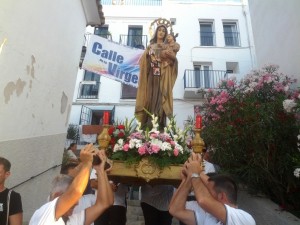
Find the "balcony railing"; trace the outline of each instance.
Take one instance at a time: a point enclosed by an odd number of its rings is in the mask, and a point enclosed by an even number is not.
[[[76,98],[81,99],[98,99],[99,88],[100,82],[92,81],[82,81],[79,86],[78,97]]]
[[[215,44],[215,33],[213,32],[200,32],[200,36],[201,40],[200,39],[201,43],[201,46],[214,46]]]
[[[147,35],[120,35],[119,44],[125,45],[137,48],[145,49],[147,46],[148,39]]]
[[[162,0],[150,0],[152,1],[146,0],[101,0],[101,4],[104,5],[123,5],[140,6],[161,6],[162,4]]]
[[[239,32],[224,32],[225,46],[240,46],[240,41]]]
[[[227,75],[226,71],[218,70],[190,70],[186,69],[184,75],[184,88],[202,88],[206,89],[211,88],[209,89],[214,89],[218,88],[218,83],[219,85],[220,81],[228,78]]]

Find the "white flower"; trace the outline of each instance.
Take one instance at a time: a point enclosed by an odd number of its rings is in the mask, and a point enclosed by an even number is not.
[[[120,150],[122,150],[121,146],[117,144],[115,144],[114,147],[113,151],[116,152]]]
[[[123,139],[119,139],[117,142],[118,144],[122,146],[124,142],[124,140]]]
[[[283,107],[286,112],[292,112],[292,109],[298,104],[293,100],[291,99],[287,99],[283,101]]]
[[[174,136],[173,134],[174,141],[177,141],[178,139],[178,135],[176,133]]]
[[[131,139],[129,142],[129,148],[131,149],[135,147],[135,140],[137,139]]]
[[[151,144],[157,145],[157,146],[161,147],[161,146],[163,142],[160,140],[156,139],[152,139],[151,142]]]
[[[168,150],[172,150],[171,144],[167,142],[163,142],[161,146],[161,150],[164,151]]]
[[[300,168],[296,168],[294,171],[294,176],[297,176],[295,177],[300,178]]]
[[[177,143],[176,142],[175,146],[179,151],[182,155],[183,152],[183,147]]]
[[[287,92],[289,90],[289,86],[287,85],[285,86],[284,87],[284,91]]]

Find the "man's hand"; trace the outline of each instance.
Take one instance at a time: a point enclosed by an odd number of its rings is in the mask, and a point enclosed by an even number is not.
[[[80,159],[82,163],[92,163],[93,160],[94,148],[92,143],[89,144],[85,146],[84,147],[81,151],[80,154]]]
[[[184,173],[188,176],[190,177],[193,174],[191,173],[196,173],[200,174],[203,170],[202,162],[202,158],[200,154],[196,153],[192,153],[192,154],[185,164],[184,163],[185,167]]]
[[[97,171],[105,171],[108,169],[104,167],[106,166],[104,165],[106,165],[108,160],[106,155],[105,150],[100,150],[96,153],[95,153],[100,159],[101,163],[98,165],[94,165],[94,169]]]

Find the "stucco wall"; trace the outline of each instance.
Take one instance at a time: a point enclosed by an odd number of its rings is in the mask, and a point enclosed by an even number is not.
[[[15,186],[40,173],[61,163],[62,156],[66,134],[68,118],[71,107],[78,66],[86,23],[85,15],[80,0],[47,0],[43,1],[37,0],[26,1],[18,0],[2,0],[0,10],[0,45],[2,50],[0,54],[1,81],[0,86],[0,155],[9,159],[12,164],[12,174],[6,186],[11,187]],[[16,190],[21,193],[24,211],[24,221],[28,221],[34,211],[47,199],[52,178],[59,172],[59,166],[30,181],[18,186]]]
[[[299,62],[300,58],[300,47],[299,43],[300,37],[300,13],[299,15],[300,4],[300,0],[291,0],[287,1],[283,0],[266,0],[262,1],[258,0],[249,0],[250,13],[253,30],[254,40],[258,65],[259,67],[270,63],[279,65],[281,71],[289,75],[292,75],[300,79],[300,66]]]

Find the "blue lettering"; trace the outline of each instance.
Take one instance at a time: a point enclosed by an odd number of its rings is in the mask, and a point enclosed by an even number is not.
[[[136,84],[138,81],[138,76],[134,74],[132,76],[132,82]]]
[[[108,66],[108,70],[109,74],[113,74],[114,75],[118,67],[118,65],[116,64],[112,64],[114,63],[109,62]]]
[[[96,54],[96,55],[100,55],[101,51],[100,49],[102,49],[102,45],[100,43],[96,42],[95,42],[92,49],[92,52]]]

